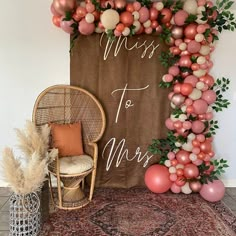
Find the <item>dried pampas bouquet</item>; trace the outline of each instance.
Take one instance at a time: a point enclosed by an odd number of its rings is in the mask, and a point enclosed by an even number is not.
[[[16,158],[13,153],[12,149],[6,147],[3,152],[3,158],[2,162],[3,172],[6,180],[13,191],[17,194],[23,194],[23,195],[40,190],[42,186],[46,176],[47,172],[47,167],[50,162],[56,157],[58,153],[58,149],[51,149],[49,152],[49,140],[50,128],[47,124],[40,129],[37,129],[34,123],[30,121],[26,122],[25,130],[16,129],[16,132],[19,144],[18,146],[24,155],[20,158]]]

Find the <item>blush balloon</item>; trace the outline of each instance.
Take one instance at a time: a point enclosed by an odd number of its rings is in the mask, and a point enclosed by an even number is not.
[[[184,67],[189,67],[187,68],[191,67],[192,63],[192,62],[189,55],[183,55],[185,56],[181,56],[179,62],[179,66]]]
[[[215,102],[216,100],[216,92],[213,90],[206,90],[208,91],[204,91],[202,95],[202,99],[204,100],[209,104],[211,104]]]
[[[95,29],[95,25],[92,23],[87,23],[85,19],[83,19],[79,22],[79,26],[78,28],[80,33],[84,35],[89,35],[93,33]]]
[[[189,14],[187,12],[183,10],[179,10],[174,16],[174,21],[177,26],[183,26],[185,23],[186,19],[187,19]]]
[[[193,103],[194,112],[199,115],[199,114],[203,114],[207,112],[208,106],[207,102],[206,101],[202,99],[197,99],[199,100],[195,100]]]
[[[177,185],[174,183],[171,185],[171,191],[174,193],[180,193],[181,191],[181,187]]]
[[[198,120],[194,121],[192,123],[192,130],[195,134],[199,134],[203,132],[205,128],[205,126],[203,122]]]
[[[169,178],[170,175],[167,167],[166,167],[162,165],[156,164],[151,166],[146,170],[145,175],[145,183],[148,189],[153,192],[156,193],[162,193],[167,192],[170,188],[172,184],[171,180]]]
[[[186,98],[182,95],[180,94],[177,94],[173,95],[171,100],[174,105],[179,106],[183,104],[185,99]]]
[[[67,33],[72,34],[73,32],[73,28],[70,26],[75,22],[73,20],[67,21],[65,21],[61,20],[60,25],[61,29],[62,29]],[[62,18],[64,18],[63,16]]]
[[[63,15],[67,12],[73,10],[73,9],[75,6],[75,0],[53,0],[53,4],[52,2],[53,7],[57,13],[61,14],[59,15]]]
[[[195,53],[199,52],[199,51],[201,48],[201,44],[200,43],[195,41],[196,40],[193,40],[189,42],[187,46],[187,50],[191,53]]]
[[[168,69],[168,73],[174,76],[177,76],[180,72],[180,70],[178,66],[172,66]]]
[[[192,84],[193,87],[195,87],[198,81],[198,78],[197,77],[193,75],[190,75],[186,77],[184,81],[185,83],[189,83]]]
[[[225,187],[222,181],[220,180],[215,180],[212,182],[208,182],[207,184],[203,184],[202,189],[201,187],[200,193],[201,197],[202,197],[206,200],[210,202],[215,202],[219,201],[224,197],[225,191]]]
[[[146,22],[149,18],[149,10],[145,7],[141,7],[141,9],[139,11],[139,19],[140,23],[142,23]]]

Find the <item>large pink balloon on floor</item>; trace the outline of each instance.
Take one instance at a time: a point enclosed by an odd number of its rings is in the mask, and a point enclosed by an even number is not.
[[[215,180],[212,182],[208,182],[208,184],[204,184],[201,189],[200,191],[200,195],[206,200],[210,202],[215,202],[219,201],[224,197],[225,191],[225,187],[222,181],[220,180]]]
[[[170,175],[167,167],[166,167],[162,165],[156,164],[151,166],[147,169],[147,170],[145,174],[145,183],[148,189],[153,192],[156,193],[163,193],[169,190],[172,184],[171,180],[169,178]]]

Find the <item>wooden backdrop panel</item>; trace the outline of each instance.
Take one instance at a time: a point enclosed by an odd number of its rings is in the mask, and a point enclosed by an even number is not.
[[[158,58],[160,52],[166,50],[165,46],[159,40],[157,36],[144,35],[131,37],[127,39],[127,47],[131,47],[138,42],[138,46],[145,42],[145,46],[143,46],[138,49],[128,50],[122,45],[116,57],[114,56],[115,48],[121,42],[114,42],[106,60],[104,60],[104,54],[107,43],[106,35],[103,37],[100,45],[100,39],[101,35],[95,34],[91,36],[81,36],[77,39],[71,55],[71,85],[79,86],[86,89],[95,95],[101,102],[104,108],[107,119],[107,125],[105,133],[102,139],[99,143],[99,158],[96,185],[106,187],[123,187],[144,186],[144,175],[146,168],[152,164],[157,162],[158,158],[147,151],[148,146],[150,145],[153,138],[158,138],[165,137],[167,131],[164,124],[165,120],[168,116],[170,111],[169,103],[167,98],[168,90],[158,88],[162,77],[166,72]],[[148,45],[151,45],[144,58],[140,58]],[[150,59],[149,55],[153,49],[154,53]],[[158,48],[154,50],[153,48],[159,44]]]

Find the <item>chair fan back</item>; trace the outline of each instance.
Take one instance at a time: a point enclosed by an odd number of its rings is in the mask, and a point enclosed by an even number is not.
[[[84,142],[97,142],[101,137],[104,131],[105,127],[105,116],[104,111],[101,105],[98,101],[92,94],[85,90],[78,87],[66,85],[58,85],[47,88],[43,91],[38,97],[35,103],[33,114],[33,120],[37,126],[41,126],[51,122],[60,124],[73,123],[81,121],[82,125],[82,129],[83,139]]]

